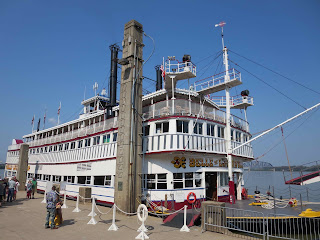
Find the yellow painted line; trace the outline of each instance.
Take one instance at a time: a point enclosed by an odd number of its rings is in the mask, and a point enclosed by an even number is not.
[[[268,219],[299,219],[302,217],[290,216],[283,216],[281,217],[225,217],[228,219],[265,219],[263,218]]]

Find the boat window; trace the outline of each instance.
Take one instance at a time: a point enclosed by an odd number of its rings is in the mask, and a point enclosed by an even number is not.
[[[109,143],[110,141],[110,134],[106,134],[108,135],[104,135],[103,138],[103,143]]]
[[[207,135],[210,136],[215,136],[215,132],[214,131],[215,125],[213,124],[207,124]]]
[[[49,148],[45,147],[44,150],[44,152],[47,152],[47,149]]]
[[[228,173],[226,172],[220,172],[220,186],[228,186],[229,181],[228,178]]]
[[[64,150],[68,150],[69,148],[69,143],[66,143],[65,146]]]
[[[167,189],[167,174],[157,174],[157,189]]]
[[[70,149],[74,149],[75,147],[75,142],[71,142],[70,147]]]
[[[39,153],[39,148],[37,148],[37,153]]]
[[[224,138],[224,127],[222,127],[218,126],[218,137],[220,138]]]
[[[33,155],[35,153],[36,149],[33,149]]]
[[[43,153],[43,149],[42,147],[40,152]]]
[[[201,173],[194,172],[196,173],[194,173],[195,183],[195,187],[201,187]]]
[[[150,129],[150,125],[145,125],[142,130],[142,133],[144,133],[144,136],[149,136]]]
[[[195,126],[194,127],[193,130],[194,134],[198,134],[202,135],[202,128],[203,124],[201,123],[197,123],[193,125]]]
[[[54,151],[57,151],[57,145],[54,145]]]
[[[234,130],[231,130],[231,140],[234,140]]]
[[[52,176],[53,182],[60,182],[61,180],[61,176],[56,176],[54,175]]]
[[[117,141],[117,137],[118,133],[116,132],[114,133],[113,134],[113,142],[116,142]]]
[[[98,146],[100,143],[100,136],[96,136],[96,142]]]
[[[49,152],[52,152],[52,146],[49,147]]]
[[[78,176],[78,183],[81,184],[90,184],[91,180],[91,176]]]
[[[94,176],[94,185],[104,185],[105,176]]]
[[[41,176],[43,175],[40,174],[35,174],[36,181],[37,180],[41,180]]]
[[[169,132],[169,122],[163,122],[159,123],[156,123],[156,134],[164,133]]]
[[[189,121],[176,120],[178,121],[176,122],[177,128],[177,132],[186,133],[188,133],[188,127]]]
[[[237,142],[241,142],[241,133],[237,131],[236,132],[236,140]]]
[[[186,189],[188,187],[193,187],[193,172],[189,172],[191,173],[184,173],[185,175],[185,185]]]
[[[74,183],[74,181],[75,177],[73,176],[64,176],[64,181],[70,183]]]
[[[181,173],[173,173],[173,185],[174,189],[178,189],[183,188],[183,174]]]
[[[79,140],[78,143],[78,148],[82,148],[83,140]]]
[[[85,147],[89,147],[90,146],[90,142],[91,138],[87,138],[86,140],[85,138]]]
[[[29,152],[29,154],[32,154],[32,149],[30,149]]]
[[[59,151],[62,151],[63,149],[63,145],[61,143],[59,146]]]
[[[111,186],[111,175],[107,175],[109,176],[105,176],[105,180],[104,185],[107,186]]]
[[[148,175],[144,175],[143,178],[144,179],[142,187],[143,186],[145,186],[145,187],[143,188],[152,189],[156,189],[156,175],[154,174],[146,174]],[[147,186],[146,187],[145,184],[146,183]]]
[[[50,181],[51,175],[43,175],[44,179],[43,177],[43,180],[48,181]]]

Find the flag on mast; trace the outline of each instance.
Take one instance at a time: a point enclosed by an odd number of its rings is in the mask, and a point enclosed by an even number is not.
[[[61,105],[61,101],[58,109],[58,115],[60,115]]]
[[[43,129],[45,129],[46,115],[46,110],[45,110],[43,122]]]
[[[31,124],[32,126],[34,123],[34,121],[35,115],[34,114]]]
[[[58,110],[58,124],[56,125],[59,125],[60,121],[60,116],[61,104],[61,100],[60,103]]]

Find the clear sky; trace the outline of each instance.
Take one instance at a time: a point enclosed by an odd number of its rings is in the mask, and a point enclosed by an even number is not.
[[[61,121],[65,122],[76,118],[81,109],[81,103],[86,87],[86,97],[93,96],[92,84],[97,81],[100,89],[106,85],[109,77],[110,59],[109,45],[122,41],[124,24],[134,18],[143,24],[145,32],[154,38],[156,49],[154,55],[145,66],[143,75],[155,79],[154,66],[162,63],[162,57],[175,56],[180,59],[185,54],[191,54],[193,62],[198,63],[198,79],[213,75],[217,70],[218,60],[210,65],[215,53],[221,49],[220,29],[214,28],[215,24],[223,20],[228,22],[224,29],[226,44],[229,49],[272,69],[300,83],[320,92],[320,43],[320,2],[316,0],[302,1],[190,1],[104,1],[100,0],[82,1],[10,1],[0,0],[0,100],[2,104],[0,118],[0,161],[5,162],[7,149],[13,138],[19,138],[31,132],[31,120],[35,113],[37,122],[47,108],[47,128],[56,123],[58,106],[62,101]],[[245,89],[249,89],[256,105],[247,110],[252,134],[267,129],[300,112],[304,109],[238,67],[242,72],[243,84],[232,92],[236,94]],[[319,125],[320,110],[299,120],[284,128],[285,136],[295,130],[286,140],[290,162],[296,164],[319,160],[317,152],[320,132]],[[320,101],[320,95],[304,88],[274,74],[230,52],[230,59],[304,106],[309,107]],[[264,153],[282,138],[279,130],[254,144],[255,157]],[[287,163],[283,144],[281,144],[260,160],[276,165]],[[148,57],[152,49],[152,42],[145,37],[144,59]],[[144,88],[150,91],[156,89],[152,81],[145,80]],[[243,117],[243,112],[236,112]]]

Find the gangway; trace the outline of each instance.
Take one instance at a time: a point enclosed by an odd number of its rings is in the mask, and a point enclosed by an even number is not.
[[[292,175],[290,180],[286,181],[286,176],[284,176],[285,180],[285,184],[300,185],[305,185],[313,183],[318,182],[320,181],[320,163],[317,161],[316,161],[314,162],[307,163],[301,166],[298,167],[302,170],[300,170],[300,176],[295,178],[292,178]],[[296,169],[298,168],[297,166]]]
[[[206,95],[220,91],[224,90],[227,87],[231,88],[239,85],[242,84],[241,77],[241,73],[235,69],[233,68],[228,70],[229,79],[226,80],[225,75],[226,77],[226,72],[223,72],[204,79],[196,81],[194,85],[194,90],[198,92],[200,94]]]

